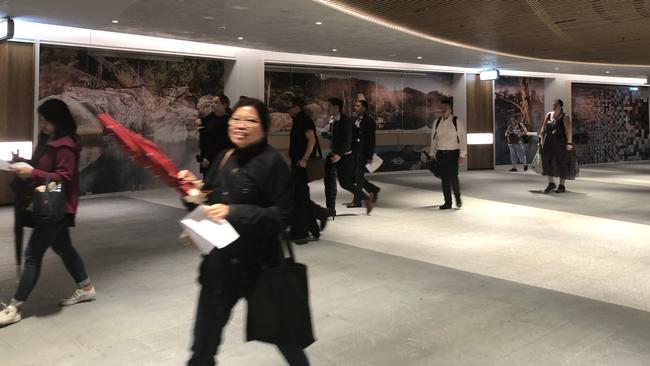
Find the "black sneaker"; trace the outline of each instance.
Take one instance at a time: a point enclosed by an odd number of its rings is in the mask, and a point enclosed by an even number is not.
[[[508,171],[512,172],[517,172],[518,171],[517,168],[513,168]]]
[[[559,187],[554,191],[557,193],[565,193],[566,191],[566,187],[563,185],[559,185]]]
[[[460,196],[458,196],[454,199],[456,199],[456,206],[457,208],[461,208],[462,206],[462,200]]]
[[[555,191],[556,187],[555,183],[549,183],[544,192],[545,193],[547,194],[552,192]]]
[[[528,169],[528,165],[524,165],[524,171],[525,173]]]
[[[447,210],[452,208],[452,207],[451,203],[446,203],[444,204],[439,206],[439,209],[442,210]]]

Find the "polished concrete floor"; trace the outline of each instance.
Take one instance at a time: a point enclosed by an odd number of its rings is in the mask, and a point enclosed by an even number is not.
[[[544,179],[531,173],[508,173],[501,170],[462,173],[465,207],[443,212],[436,208],[442,197],[431,175],[421,172],[379,175],[370,178],[382,187],[379,205],[370,217],[359,209],[341,209],[320,241],[296,248],[298,259],[309,266],[313,314],[318,341],[307,350],[313,365],[650,365],[650,164],[641,163],[584,168],[580,179],[569,184],[570,193],[563,195],[543,195]],[[195,251],[176,242],[179,218],[185,215],[172,191],[159,190],[83,200],[73,239],[98,289],[98,301],[62,309],[56,306],[56,300],[69,294],[74,286],[57,257],[50,250],[46,257],[41,279],[25,309],[23,322],[0,330],[0,365],[182,365],[187,358],[198,287],[195,280],[199,257]],[[243,303],[239,304],[227,329],[219,359],[220,365],[283,365],[283,360],[272,346],[243,340]],[[10,208],[0,208],[0,283],[0,299],[9,300],[15,288]],[[322,182],[312,184],[313,199],[322,201]],[[349,200],[349,195],[341,192],[340,203]]]

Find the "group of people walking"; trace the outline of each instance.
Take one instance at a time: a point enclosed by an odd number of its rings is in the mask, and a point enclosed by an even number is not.
[[[352,201],[345,204],[348,208],[365,207],[366,214],[371,214],[381,190],[364,177],[366,164],[372,163],[375,155],[375,122],[369,114],[367,100],[357,100],[354,105],[354,115],[351,119],[343,113],[343,101],[337,97],[328,99],[329,123],[323,136],[330,140],[330,152],[325,156],[324,170],[325,208],[312,201],[310,196],[308,164],[323,157],[315,124],[305,109],[305,101],[297,97],[292,98],[289,110],[293,120],[289,148],[290,165],[268,142],[270,118],[266,104],[256,99],[242,98],[231,111],[228,98],[221,93],[213,99],[211,111],[198,120],[200,152],[197,158],[203,179],[186,170],[179,172],[179,179],[194,183],[202,180],[206,195],[206,216],[214,220],[227,220],[241,236],[228,246],[205,255],[199,269],[200,292],[196,314],[191,358],[187,365],[214,365],[223,330],[237,301],[247,296],[263,268],[277,266],[282,234],[288,230],[293,241],[300,245],[319,238],[329,219],[336,217],[337,184],[354,195]],[[38,112],[44,121],[40,143],[28,165],[15,168],[18,186],[29,190],[58,181],[65,189],[65,215],[58,221],[36,222],[27,247],[23,271],[14,297],[0,312],[0,327],[22,320],[21,309],[38,281],[43,255],[50,246],[61,257],[77,288],[71,296],[61,301],[61,306],[95,300],[96,293],[81,257],[72,245],[69,228],[75,225],[75,215],[79,200],[79,172],[80,146],[74,119],[65,102],[51,98],[40,105]],[[440,210],[451,209],[454,200],[458,208],[462,203],[458,171],[468,153],[465,122],[454,116],[450,100],[442,103],[443,113],[434,123],[430,148],[430,157],[436,161],[444,198]],[[573,148],[570,119],[562,112],[562,100],[554,102],[554,110],[546,116],[542,133],[544,173],[550,181],[546,191],[564,192],[566,153]],[[291,366],[310,365],[302,348],[291,344],[278,344],[279,349]],[[526,130],[513,124],[510,132],[520,135]],[[554,177],[560,177],[559,187],[555,186]]]

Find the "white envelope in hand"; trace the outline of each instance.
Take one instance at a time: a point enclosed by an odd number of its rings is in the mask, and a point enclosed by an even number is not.
[[[208,254],[215,248],[223,248],[240,238],[237,232],[228,221],[224,220],[217,222],[212,221],[206,217],[204,212],[206,205],[201,205],[194,210],[180,221],[180,222],[192,240],[203,254]]]
[[[377,154],[374,154],[372,164],[366,164],[366,169],[371,173],[375,172],[378,168],[382,165],[383,161]]]

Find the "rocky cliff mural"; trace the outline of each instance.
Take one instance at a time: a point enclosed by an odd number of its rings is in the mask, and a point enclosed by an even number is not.
[[[328,97],[340,97],[344,102],[344,112],[350,116],[354,101],[361,99],[367,100],[370,106],[370,112],[376,121],[378,130],[429,130],[433,120],[440,112],[440,101],[446,98],[451,98],[453,87],[453,74],[424,74],[420,75],[383,73],[379,72],[354,72],[342,70],[312,70],[300,68],[291,69],[285,68],[267,68],[265,75],[266,101],[271,109],[272,131],[278,132],[290,130],[292,122],[288,112],[291,96],[296,95],[304,98],[307,103],[307,109],[317,125],[323,127],[328,123],[327,102]]]
[[[39,93],[40,98],[56,97],[65,100],[71,108],[79,124],[84,148],[82,155],[81,186],[82,193],[100,193],[153,188],[159,183],[143,170],[131,163],[111,138],[102,136],[98,122],[78,105],[79,101],[85,101],[105,111],[132,130],[155,142],[172,160],[179,167],[195,168],[195,156],[198,150],[198,139],[195,121],[199,114],[199,107],[205,105],[210,96],[223,91],[223,75],[224,65],[222,61],[201,59],[185,59],[157,60],[151,56],[144,57],[127,53],[107,55],[98,51],[52,46],[41,46]]]
[[[495,157],[497,165],[510,164],[510,155],[505,133],[511,116],[515,116],[521,122],[526,125],[529,132],[539,132],[545,115],[544,106],[544,100],[545,80],[540,78],[510,77],[505,76],[498,79],[495,83]],[[531,138],[529,143],[525,146],[527,158],[530,163],[536,151],[536,138]]]

